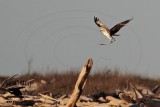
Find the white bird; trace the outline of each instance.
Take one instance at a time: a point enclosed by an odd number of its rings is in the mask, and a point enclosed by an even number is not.
[[[94,20],[97,26],[100,27],[101,32],[106,36],[109,38],[110,42],[109,44],[111,44],[114,40],[115,42],[115,38],[112,37],[114,36],[120,36],[116,34],[120,29],[132,20],[133,20],[133,18],[126,20],[117,24],[113,27],[110,29],[104,24],[96,17],[94,17]],[[107,45],[105,44],[99,44],[102,45]]]

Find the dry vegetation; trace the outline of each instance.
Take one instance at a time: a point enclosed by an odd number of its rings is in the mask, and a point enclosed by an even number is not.
[[[37,72],[33,72],[19,75],[19,76],[15,75],[7,77],[0,76],[0,106],[4,106],[9,107],[14,105],[14,107],[31,106],[35,107],[39,106],[44,107],[56,107],[60,106],[71,107],[76,107],[76,105],[80,107],[97,107],[95,106],[104,107],[104,106],[109,107],[159,107],[160,103],[160,98],[158,90],[160,87],[159,80],[138,75],[137,74],[125,73],[120,72],[118,69],[112,70],[106,69],[94,71],[89,75],[90,71],[92,67],[93,63],[92,59],[89,59],[82,69],[81,72],[77,70],[73,70],[62,72],[53,71],[45,74],[42,74]]]
[[[150,89],[151,89],[160,83],[160,80],[146,77],[135,74],[127,73],[122,73],[118,70],[117,69],[113,70],[104,69],[102,70],[98,70],[93,73],[90,74],[86,85],[84,90],[83,91],[82,95],[88,95],[100,92],[111,92],[115,90],[116,89],[122,89],[126,88],[126,80],[127,80],[137,85],[147,87]],[[80,71],[74,70],[69,71],[65,71],[60,73],[56,71],[55,73],[54,71],[44,74],[43,74],[36,72],[28,73],[20,75],[14,78],[14,79],[23,80],[27,80],[32,79],[36,80],[33,82],[42,82],[42,80],[46,82],[47,83],[41,86],[40,87],[36,92],[33,92],[33,94],[36,94],[40,92],[48,91],[53,93],[53,95],[62,94],[71,94],[72,92]],[[1,76],[0,78],[0,82],[2,82],[6,77]]]

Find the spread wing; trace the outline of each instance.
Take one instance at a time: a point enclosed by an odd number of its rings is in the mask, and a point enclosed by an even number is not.
[[[111,36],[112,35],[114,35],[116,33],[123,27],[132,20],[134,19],[132,18],[130,19],[129,19],[117,24],[113,27],[110,29]]]
[[[98,27],[100,27],[101,30],[104,29],[108,32],[109,32],[109,30],[106,26],[106,25],[101,22],[97,17],[94,17],[94,21]]]

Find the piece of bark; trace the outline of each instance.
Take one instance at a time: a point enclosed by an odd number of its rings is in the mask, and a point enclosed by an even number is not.
[[[66,106],[67,107],[76,107],[76,103],[78,100],[83,90],[87,80],[87,78],[89,74],[92,67],[93,63],[92,59],[88,59],[87,62],[82,69],[80,74],[79,75],[77,82],[76,82],[74,90]]]

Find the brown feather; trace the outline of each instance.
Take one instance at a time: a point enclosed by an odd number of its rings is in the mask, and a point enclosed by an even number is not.
[[[132,18],[130,19],[129,19],[117,24],[113,27],[110,29],[111,36],[112,35],[114,35],[116,33],[123,27],[132,20],[134,19]]]

